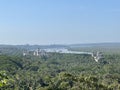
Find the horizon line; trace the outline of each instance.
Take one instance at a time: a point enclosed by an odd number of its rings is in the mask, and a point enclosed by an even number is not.
[[[22,45],[32,45],[30,46],[39,45],[44,46],[57,45],[67,45],[65,46],[70,45],[82,45],[87,44],[85,45],[90,44],[120,44],[120,42],[93,42],[89,43],[68,43],[70,44],[66,43],[65,44],[63,43],[59,44],[61,43],[48,44],[28,44],[30,43],[22,44],[0,44],[1,45],[9,45],[13,46]]]

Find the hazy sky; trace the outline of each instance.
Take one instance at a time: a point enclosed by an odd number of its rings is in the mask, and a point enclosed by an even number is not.
[[[0,44],[63,44],[84,43],[89,43],[108,42],[120,42],[120,0],[0,0]]]

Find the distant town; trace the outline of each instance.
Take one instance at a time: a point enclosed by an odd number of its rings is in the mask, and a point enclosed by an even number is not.
[[[23,56],[31,55],[36,56],[47,56],[48,54],[46,53],[58,53],[71,54],[84,54],[91,55],[94,59],[97,63],[102,57],[103,59],[103,54],[100,52],[87,52],[73,51],[69,50],[65,48],[59,48],[61,49],[57,48],[54,48],[50,49],[52,48],[48,49],[39,49],[39,48],[35,50],[27,50],[23,51]]]

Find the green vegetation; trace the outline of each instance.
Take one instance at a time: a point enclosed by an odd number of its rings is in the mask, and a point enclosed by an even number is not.
[[[33,56],[24,56],[24,57],[20,55],[0,55],[0,72],[1,70],[0,77],[0,90],[120,90],[120,55],[118,54],[105,54],[103,59],[101,59],[98,63],[94,61],[94,59],[89,55],[83,55],[67,54],[49,53],[48,56],[43,56],[39,57]]]

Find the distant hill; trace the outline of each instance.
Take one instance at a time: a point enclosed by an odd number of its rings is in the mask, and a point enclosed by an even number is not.
[[[74,47],[72,48],[77,47],[120,47],[120,43],[90,43],[86,44],[75,44],[61,45],[63,44],[59,45],[61,44],[46,45],[28,45],[30,44],[22,45],[3,45],[5,44],[0,45],[0,48],[14,48],[27,49],[34,49],[39,48],[43,49],[48,48],[63,48]]]
[[[12,55],[10,54],[14,55],[18,55],[22,54],[23,50],[35,50],[39,48],[41,49],[45,49],[58,48],[58,49],[61,48],[65,48],[73,50],[82,51],[94,51],[96,50],[101,51],[105,51],[109,50],[108,52],[112,51],[117,52],[115,51],[120,52],[120,43],[91,43],[89,44],[76,44],[62,45],[58,44],[50,45],[28,45],[30,44],[22,45],[0,45],[0,55],[1,53],[3,54]]]
[[[89,43],[91,44],[87,43],[89,44],[72,44],[68,46],[73,47],[112,47],[110,48],[115,47],[120,47],[120,43]]]

